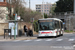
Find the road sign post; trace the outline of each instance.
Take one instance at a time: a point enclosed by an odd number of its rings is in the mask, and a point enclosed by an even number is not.
[[[14,39],[16,39],[16,21],[15,23],[15,24],[14,28],[15,26],[14,35]],[[15,14],[15,22],[16,20],[17,22],[17,14]]]

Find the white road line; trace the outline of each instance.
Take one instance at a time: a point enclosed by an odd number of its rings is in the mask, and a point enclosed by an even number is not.
[[[58,41],[62,41],[64,39],[57,39],[59,40],[55,40]]]
[[[28,42],[33,40],[24,40],[24,42]]]
[[[72,46],[75,47],[75,45]]]
[[[18,42],[22,40],[16,40],[12,42]]]
[[[39,40],[34,40],[37,41],[42,41],[42,39],[37,39]]]
[[[52,41],[54,39],[48,39],[45,41]]]
[[[74,39],[69,39],[69,41],[74,41]]]

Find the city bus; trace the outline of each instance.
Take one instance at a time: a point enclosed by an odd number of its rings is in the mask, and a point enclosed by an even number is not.
[[[44,19],[39,19],[38,22],[38,37],[48,37],[52,36],[56,38],[58,36],[63,36],[64,28],[63,27],[63,23],[60,19],[54,18],[48,18]]]

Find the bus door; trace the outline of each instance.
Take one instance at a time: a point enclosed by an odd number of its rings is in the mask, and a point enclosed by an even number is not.
[[[59,22],[60,30],[60,36],[61,34],[62,29],[61,26],[61,21]]]
[[[58,35],[60,35],[60,22],[58,21],[57,20],[58,24]]]
[[[64,30],[63,26],[63,22],[61,22],[61,33],[62,35]]]
[[[58,21],[55,21],[55,27],[57,35],[59,35],[59,25]]]

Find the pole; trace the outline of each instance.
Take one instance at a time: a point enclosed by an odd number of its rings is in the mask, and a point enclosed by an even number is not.
[[[30,10],[30,0],[29,1],[29,12]]]
[[[44,18],[44,0],[43,1],[43,20]]]
[[[14,35],[14,39],[16,39],[16,21],[15,23],[15,24],[14,28],[15,26]],[[17,14],[15,14],[15,21],[18,19],[17,18]]]
[[[69,33],[70,31],[70,15],[69,17]]]
[[[74,0],[74,15],[75,15],[75,0]],[[74,24],[74,27],[75,27],[75,24]],[[75,23],[75,22],[74,22]]]
[[[75,13],[75,0],[74,1],[74,15]]]

